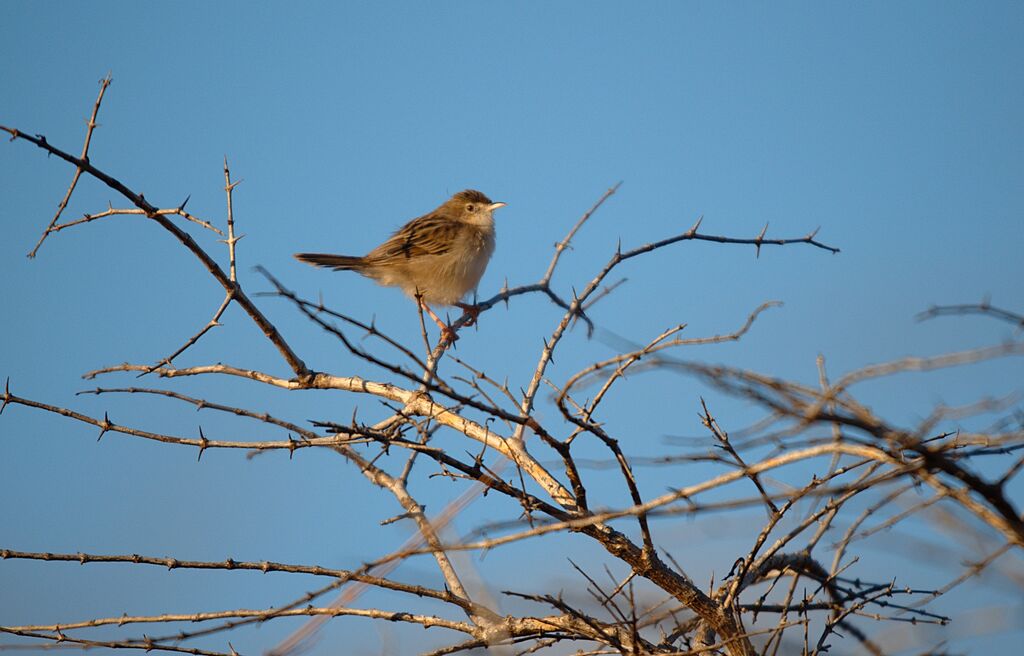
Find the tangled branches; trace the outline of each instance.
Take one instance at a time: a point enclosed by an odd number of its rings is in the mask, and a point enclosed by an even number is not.
[[[913,426],[900,426],[873,411],[850,391],[860,383],[897,373],[949,367],[1024,354],[1021,341],[929,358],[912,358],[866,367],[831,381],[821,360],[818,386],[681,357],[692,348],[741,340],[773,302],[756,307],[731,333],[690,338],[682,324],[556,381],[550,367],[577,323],[592,331],[591,308],[614,295],[608,277],[626,262],[690,241],[756,247],[801,245],[836,253],[812,233],[796,238],[736,238],[699,232],[701,220],[675,236],[629,248],[618,247],[587,282],[569,293],[552,283],[563,254],[590,218],[616,193],[617,185],[604,193],[557,244],[540,280],[504,289],[479,303],[483,313],[531,294],[547,298],[559,313],[539,350],[531,375],[517,391],[453,354],[446,340],[431,344],[424,328],[422,352],[351,312],[305,298],[264,269],[273,292],[364,364],[384,372],[379,380],[357,372],[332,373],[317,365],[262,312],[237,275],[233,180],[225,160],[226,225],[223,231],[180,207],[160,208],[90,161],[87,154],[109,78],[102,81],[80,157],[13,127],[0,129],[75,166],[74,178],[32,256],[51,234],[120,213],[147,219],[175,238],[225,291],[210,320],[168,354],[146,362],[109,365],[86,373],[91,380],[129,373],[166,380],[170,386],[98,386],[85,394],[156,396],[199,409],[232,415],[280,434],[279,439],[242,441],[147,430],[23,396],[8,382],[1,407],[26,406],[124,436],[194,450],[242,449],[249,453],[329,449],[341,455],[371,488],[397,501],[401,513],[383,522],[412,521],[417,532],[402,548],[351,569],[266,561],[196,560],[129,554],[29,552],[0,545],[0,559],[132,564],[176,569],[273,572],[326,579],[322,587],[269,608],[210,610],[94,618],[70,622],[0,626],[0,632],[45,643],[205,654],[236,654],[226,635],[274,619],[301,616],[309,621],[271,654],[291,653],[325,621],[354,616],[433,629],[438,635],[435,656],[507,644],[527,654],[569,644],[596,654],[790,654],[798,643],[805,654],[823,654],[843,636],[874,654],[887,653],[872,631],[876,622],[944,625],[951,619],[929,609],[928,603],[1024,545],[1024,524],[1009,485],[1024,464],[1021,425],[976,434],[948,429],[952,412],[944,407]],[[693,377],[703,386],[752,403],[765,412],[762,421],[731,433],[704,398],[691,399],[708,434],[696,447],[649,463],[683,470],[688,484],[651,497],[618,428],[601,417],[605,402],[628,375],[655,369]],[[932,588],[909,587],[897,578],[869,581],[859,572],[854,549],[881,531],[936,512],[954,513],[994,532],[991,550]],[[468,585],[454,554],[503,549],[556,532],[600,547],[624,576],[595,574],[601,563],[577,563],[564,555],[585,593],[569,597],[553,589],[506,590],[522,612],[507,612]],[[338,419],[337,400],[312,423],[286,419],[283,415],[185,394],[172,385],[191,377],[243,379],[254,385],[298,391],[331,390],[353,405],[361,397],[381,400],[385,409],[369,423]],[[763,511],[765,520],[745,527],[746,546],[727,558],[733,567],[723,579],[701,585],[686,572],[698,568],[686,553],[675,557],[659,545],[657,519],[712,516],[726,510]],[[290,372],[283,376],[241,363],[178,364],[215,327],[232,303],[247,314]],[[509,499],[522,514],[487,525],[463,539],[450,539],[446,526],[475,496]],[[131,205],[59,223],[82,175],[110,187]],[[443,583],[432,587],[393,579],[396,566],[422,554],[431,558]],[[596,483],[580,450],[604,452],[629,503],[614,505],[617,494]],[[438,476],[458,481],[463,489],[442,512],[428,517],[421,493]],[[181,220],[225,238],[227,267],[184,228]],[[368,587],[388,593],[397,609],[356,607],[355,598]],[[135,624],[184,625],[191,627],[157,636],[132,634]],[[95,639],[89,629],[114,626],[125,633],[114,639]],[[435,605],[432,614],[405,610],[413,596]],[[959,410],[957,416],[993,409],[991,403]],[[1005,319],[1020,316],[986,306],[985,313]]]

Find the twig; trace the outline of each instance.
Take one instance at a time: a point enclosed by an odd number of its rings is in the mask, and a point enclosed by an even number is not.
[[[113,80],[109,74],[99,81],[100,89],[87,124],[87,130],[81,154],[79,159],[87,161],[93,131],[97,126],[96,119],[106,90]],[[53,229],[67,205],[84,168],[77,166],[71,182],[64,196],[60,202],[57,210],[49,225],[43,232],[35,246],[28,254],[28,258],[34,258],[43,242]]]

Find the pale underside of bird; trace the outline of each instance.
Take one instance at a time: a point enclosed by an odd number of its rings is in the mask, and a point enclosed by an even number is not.
[[[431,310],[430,305],[457,306],[470,316],[465,325],[471,325],[479,309],[461,302],[468,293],[476,288],[495,249],[495,232],[493,212],[506,203],[493,202],[480,191],[466,190],[456,194],[433,211],[408,222],[383,243],[362,257],[317,253],[297,253],[295,258],[316,266],[355,271],[385,286],[396,286],[415,300],[441,328],[446,340],[455,341],[454,332]]]

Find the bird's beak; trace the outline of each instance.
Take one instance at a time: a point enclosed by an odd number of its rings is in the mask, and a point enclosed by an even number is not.
[[[506,206],[506,203],[502,202],[495,202],[488,206],[488,210],[490,211],[494,211],[495,210]]]

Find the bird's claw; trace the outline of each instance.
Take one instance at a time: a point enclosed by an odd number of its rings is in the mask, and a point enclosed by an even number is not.
[[[452,344],[459,339],[456,330],[449,326],[446,325],[441,327],[441,344]]]
[[[463,310],[463,315],[460,319],[463,323],[464,326],[472,326],[476,324],[481,310],[480,306],[473,304],[456,303],[456,306]]]

